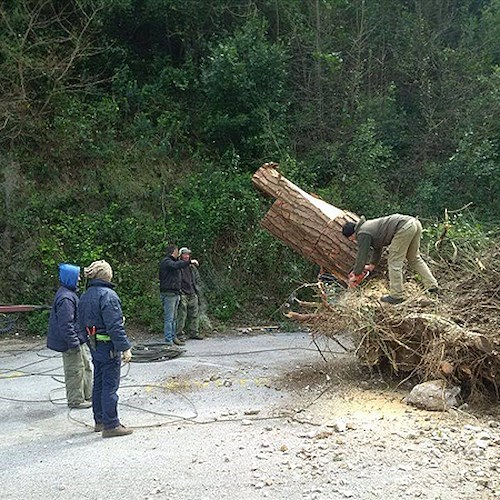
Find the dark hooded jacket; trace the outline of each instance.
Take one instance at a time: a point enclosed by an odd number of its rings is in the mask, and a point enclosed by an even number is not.
[[[60,352],[65,352],[70,349],[78,348],[79,346],[87,341],[87,335],[85,331],[80,328],[77,319],[77,311],[79,299],[76,293],[77,289],[78,279],[80,271],[79,267],[69,264],[61,264],[59,267],[60,286],[56,293],[50,314],[47,341],[48,348]]]
[[[114,289],[114,284],[101,279],[93,279],[89,281],[87,290],[81,297],[78,309],[78,319],[82,330],[95,326],[97,334],[105,334],[109,335],[115,351],[126,351],[132,347],[126,335],[123,323],[123,317],[120,299]]]
[[[160,292],[163,293],[173,293],[180,294],[181,288],[181,269],[186,268],[190,265],[190,261],[177,260],[172,255],[168,255],[161,261],[159,270]]]
[[[190,295],[195,294],[200,295],[200,288],[201,280],[199,271],[195,265],[191,264],[190,266],[182,268],[180,271],[181,275],[181,293]]]

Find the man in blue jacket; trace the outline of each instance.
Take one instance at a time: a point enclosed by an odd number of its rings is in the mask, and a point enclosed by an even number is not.
[[[77,310],[79,299],[76,292],[80,273],[80,267],[70,264],[59,264],[59,271],[60,286],[55,295],[50,315],[47,342],[48,348],[62,353],[65,380],[67,404],[71,408],[90,408],[92,395],[92,371],[90,365],[90,355],[87,343],[87,333],[80,328],[77,319]]]
[[[87,291],[81,297],[78,310],[78,317],[80,325],[89,335],[90,339],[92,359],[94,366],[93,409],[96,432],[101,432],[104,438],[128,435],[132,433],[132,429],[127,428],[120,423],[117,410],[121,365],[122,356],[125,363],[131,360],[131,345],[126,335],[123,323],[123,317],[120,299],[114,289],[114,285],[111,281],[113,275],[111,266],[104,259],[93,263],[84,269],[85,276],[89,279]]]

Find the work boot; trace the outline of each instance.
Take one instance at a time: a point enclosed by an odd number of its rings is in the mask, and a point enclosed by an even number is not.
[[[403,298],[398,298],[388,295],[386,296],[382,296],[380,300],[385,303],[391,304],[392,305],[396,305],[401,303],[405,301],[404,300]]]
[[[180,341],[185,342],[187,339],[186,335],[182,334],[184,335],[178,335],[177,337]]]
[[[87,409],[92,407],[92,402],[90,401],[82,401],[84,402],[73,404],[68,404],[68,407],[71,409]]]
[[[173,341],[174,344],[180,346],[186,345],[184,344],[186,343],[182,340],[176,337]]]
[[[102,437],[105,438],[115,437],[128,435],[133,433],[132,429],[127,428],[121,424],[116,427],[111,429],[103,429],[102,433]]]
[[[102,432],[104,429],[104,427],[102,423],[95,423],[94,432]]]
[[[188,338],[198,340],[203,340],[204,338],[204,336],[200,334],[195,334],[197,335],[192,335]]]

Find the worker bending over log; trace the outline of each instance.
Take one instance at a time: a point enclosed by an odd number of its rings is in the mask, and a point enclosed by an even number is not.
[[[350,287],[356,286],[362,279],[364,274],[373,270],[379,262],[384,247],[388,246],[388,266],[390,285],[390,295],[381,297],[381,301],[391,304],[398,304],[404,301],[403,288],[403,277],[402,270],[405,257],[411,268],[421,276],[425,288],[431,293],[439,293],[438,284],[425,262],[422,258],[419,251],[422,229],[420,221],[414,217],[398,214],[394,214],[370,220],[366,220],[363,216],[357,223],[348,222],[344,225],[342,231],[344,236],[357,243],[358,247],[355,265],[353,270],[349,275],[348,283]],[[370,249],[373,250],[370,257]]]

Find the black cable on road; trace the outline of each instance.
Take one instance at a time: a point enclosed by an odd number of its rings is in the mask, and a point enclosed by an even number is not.
[[[321,394],[304,407],[290,415],[290,413],[283,413],[276,415],[255,417],[250,419],[248,417],[223,419],[217,418],[200,421],[196,420],[199,414],[195,405],[188,397],[172,389],[156,384],[136,384],[132,385],[121,385],[121,389],[138,387],[150,388],[155,387],[173,393],[186,400],[193,411],[193,415],[187,417],[170,413],[159,412],[127,403],[119,404],[135,410],[170,419],[166,422],[160,422],[148,425],[134,426],[134,428],[152,428],[175,424],[181,422],[203,425],[222,422],[235,422],[243,420],[273,420],[287,418],[295,419],[297,414],[303,411],[313,404],[327,391],[330,386],[323,390]],[[302,347],[286,347],[224,353],[201,353],[184,356],[185,350],[166,345],[162,342],[152,342],[134,345],[132,349],[133,356],[132,361],[140,363],[163,361],[181,356],[190,358],[221,357],[241,355],[249,355],[258,353],[297,350],[319,352],[326,362],[322,352],[313,338],[317,349]],[[32,376],[50,376],[62,385],[65,381],[55,378],[62,375],[51,373],[53,368],[39,372],[26,372],[21,369],[53,358],[60,357],[59,355],[47,356],[38,353],[36,354],[44,359],[22,365],[18,368],[0,370],[0,379],[11,379]],[[45,403],[49,402],[57,406],[65,406],[64,398],[53,398],[52,393],[65,388],[61,387],[51,390],[48,399],[32,400],[25,400],[0,396],[3,400],[22,403]],[[74,417],[70,408],[67,415],[69,420],[87,428],[94,427]],[[17,372],[21,375],[2,377],[1,372],[8,373]],[[126,373],[122,374],[121,378],[127,377],[130,370],[130,364],[127,364]],[[345,354],[340,352],[334,354]]]
[[[146,343],[141,343],[133,345],[131,350],[132,352],[132,357],[131,361],[137,363],[157,362],[175,358],[181,355],[186,350],[172,347],[160,342],[150,342]]]

